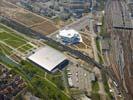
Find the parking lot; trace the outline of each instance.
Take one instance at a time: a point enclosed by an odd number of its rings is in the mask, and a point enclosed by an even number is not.
[[[68,67],[67,70],[68,74],[68,78],[69,86],[72,87],[76,88],[82,91],[85,91],[89,93],[91,90],[91,83],[92,79],[91,75],[92,77],[92,72],[86,71],[82,66],[81,68],[82,65],[77,63],[73,63],[71,62]]]

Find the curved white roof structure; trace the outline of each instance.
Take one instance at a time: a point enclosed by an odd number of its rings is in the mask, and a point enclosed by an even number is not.
[[[71,38],[75,36],[75,35],[79,35],[80,34],[76,31],[72,29],[66,30],[65,28],[63,31],[62,29],[59,33],[60,36]]]
[[[80,34],[78,34],[80,33],[73,29],[65,29],[58,32],[60,33],[57,35],[57,38],[62,42],[68,44],[72,44],[80,42],[82,42],[82,39]]]

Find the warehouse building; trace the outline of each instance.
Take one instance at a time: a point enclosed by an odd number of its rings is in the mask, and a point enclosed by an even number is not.
[[[29,60],[36,64],[37,65],[38,65],[42,68],[49,72],[53,73],[57,71],[59,68],[60,70],[63,69],[69,62],[66,57],[65,55],[58,51],[48,46],[44,46],[46,47],[43,47],[37,50],[32,54],[28,57],[28,61]]]

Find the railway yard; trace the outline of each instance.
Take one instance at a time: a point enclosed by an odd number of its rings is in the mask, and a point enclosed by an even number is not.
[[[61,26],[58,22],[56,23],[53,17],[43,16],[38,13],[31,10],[27,9],[19,3],[26,3],[24,2],[16,0],[1,0],[0,3],[0,65],[4,66],[12,70],[20,76],[24,80],[26,89],[25,89],[19,94],[15,96],[16,100],[22,96],[26,97],[26,94],[30,94],[34,96],[43,100],[72,100],[70,99],[80,100],[79,95],[83,94],[88,98],[94,100],[111,100],[115,98],[117,100],[123,100],[116,97],[123,98],[129,100],[132,98],[133,90],[132,84],[133,82],[133,43],[133,24],[131,20],[132,19],[129,13],[127,4],[126,4],[125,0],[107,0],[105,4],[105,9],[102,11],[93,11],[93,7],[97,1],[90,0],[90,6],[88,14],[85,12],[80,19],[74,18],[73,13],[69,20],[65,20]],[[38,50],[47,45],[48,45],[64,54],[69,62],[63,69],[58,68],[57,73],[48,72],[44,69],[40,68],[40,66],[32,62],[27,58]],[[58,36],[61,30],[65,30],[66,29],[73,29],[77,31],[81,36],[83,42],[79,42],[71,44],[66,44],[62,42]],[[40,7],[42,7],[41,3],[45,6],[42,10],[48,10],[46,5],[45,4],[55,3],[55,7],[57,2],[48,0],[41,1],[37,1],[30,1],[34,4],[31,7],[35,5],[36,10],[41,9],[36,7],[36,3]],[[55,11],[56,15],[56,20],[61,21],[63,20],[57,18],[61,15],[57,16],[60,11]],[[107,34],[108,39],[102,44],[101,39],[103,41]],[[104,55],[102,47],[105,47],[105,51],[105,55]],[[56,8],[50,8],[53,12]],[[108,44],[108,48],[106,48],[105,44]],[[63,61],[62,64],[56,67],[63,66]],[[104,30],[104,34],[100,34],[103,32]],[[96,33],[95,29],[98,30]],[[66,36],[64,40],[65,42]],[[0,88],[1,91],[1,85]]]
[[[131,56],[133,51],[133,44],[132,46],[133,38],[133,26],[131,21],[131,17],[129,16],[129,12],[128,12],[126,4],[124,0],[108,0],[107,5],[105,11],[105,18],[107,27],[107,32],[110,34],[112,43],[111,44],[113,48],[111,49],[111,53],[109,54],[110,62],[114,62],[110,65],[116,76],[119,84],[120,84],[124,84],[124,88],[128,89],[131,94],[133,89],[130,87],[131,83],[133,80],[132,78],[129,78],[133,75],[131,73],[133,70],[131,66],[133,60]],[[124,82],[122,83],[121,82],[121,81],[124,77],[126,79],[122,81]],[[127,93],[127,91],[124,92]]]

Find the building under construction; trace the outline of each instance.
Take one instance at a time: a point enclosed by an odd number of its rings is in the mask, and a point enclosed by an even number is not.
[[[108,0],[107,4],[106,2],[105,13],[105,24],[108,35],[109,33],[111,37],[111,49],[109,55],[110,62],[110,66],[109,66],[113,73],[114,73],[117,80],[118,81],[114,83],[117,83],[116,88],[118,84],[122,91],[121,92],[125,94],[125,100],[133,100],[133,63],[133,25],[132,25],[128,10],[126,9],[128,8],[126,3],[125,0]]]

